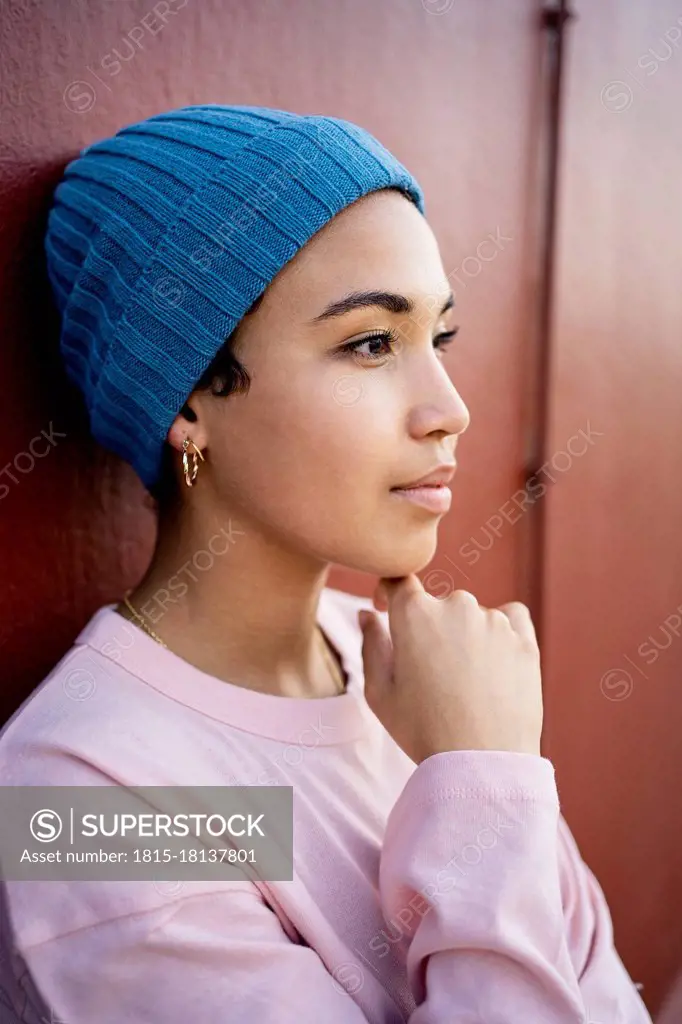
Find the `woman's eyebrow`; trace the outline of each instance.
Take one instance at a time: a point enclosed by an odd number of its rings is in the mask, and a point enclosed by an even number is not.
[[[395,314],[410,314],[414,312],[415,306],[414,302],[404,295],[385,291],[367,291],[363,292],[353,292],[341,299],[328,304],[321,313],[308,322],[313,323],[340,316],[352,311],[366,307],[379,307]],[[451,292],[441,310],[439,316],[454,306],[454,296]]]

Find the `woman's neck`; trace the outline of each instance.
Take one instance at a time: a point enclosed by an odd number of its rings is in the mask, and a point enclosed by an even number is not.
[[[339,694],[344,674],[336,654],[337,672],[316,623],[319,599],[327,579],[329,564],[315,563],[264,540],[257,532],[225,516],[224,521],[190,531],[186,522],[160,523],[155,553],[144,577],[128,596],[138,615],[172,652],[214,677],[263,692],[293,697],[316,698]],[[123,600],[115,611],[142,628]]]

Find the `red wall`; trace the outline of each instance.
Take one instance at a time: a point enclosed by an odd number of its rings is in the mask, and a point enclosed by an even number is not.
[[[589,421],[594,442],[563,471],[548,496],[548,529],[544,559],[546,750],[557,766],[565,813],[611,904],[619,950],[654,1008],[682,963],[682,868],[678,788],[682,773],[682,404],[682,8],[672,0],[621,2],[583,3],[569,36],[561,169],[555,305],[551,341],[551,415],[546,447],[548,456],[566,448],[566,440]]]
[[[59,658],[95,608],[116,598],[143,573],[154,542],[154,520],[133,472],[89,442],[79,399],[67,384],[56,355],[56,326],[42,266],[42,234],[49,195],[65,163],[85,144],[165,108],[200,102],[260,104],[347,117],[374,132],[420,179],[456,297],[462,331],[446,363],[473,415],[462,445],[453,508],[441,527],[440,550],[422,577],[434,594],[462,586],[489,606],[516,598],[530,602],[542,628],[546,718],[545,751],[556,763],[565,816],[609,897],[622,958],[654,1010],[682,959],[682,862],[676,851],[672,780],[682,774],[682,749],[675,734],[680,717],[680,649],[676,636],[649,667],[637,649],[682,604],[679,468],[682,432],[679,259],[681,158],[679,103],[682,56],[675,51],[649,78],[637,63],[680,17],[671,0],[616,2],[582,0],[568,34],[555,270],[548,280],[541,254],[549,223],[546,207],[549,71],[537,0],[334,0],[260,0],[168,0],[167,5],[110,0],[84,5],[77,0],[5,1],[0,29],[3,158],[0,162],[0,296],[4,329],[0,368],[5,385],[5,422],[0,447],[0,544],[3,586],[0,590],[1,719],[7,716]],[[564,461],[546,498],[519,517],[508,502],[525,484],[537,452],[552,460],[588,422],[599,434],[583,455]],[[331,584],[369,594],[373,580],[336,569]],[[553,296],[551,331],[538,331],[543,287]],[[550,357],[549,391],[539,393],[536,371],[544,352]],[[632,692],[626,677],[604,676],[611,669],[631,672]]]

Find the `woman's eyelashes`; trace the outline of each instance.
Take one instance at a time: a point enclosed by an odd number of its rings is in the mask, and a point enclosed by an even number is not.
[[[341,354],[351,353],[353,357],[362,361],[369,361],[384,360],[389,356],[397,354],[401,347],[401,341],[397,332],[391,329],[374,332],[365,337],[346,344],[339,350]],[[433,340],[433,347],[439,352],[444,351],[458,333],[459,327],[455,328],[449,331],[438,334]],[[367,353],[360,351],[361,347],[366,345],[382,345],[387,347],[382,351],[375,351]]]

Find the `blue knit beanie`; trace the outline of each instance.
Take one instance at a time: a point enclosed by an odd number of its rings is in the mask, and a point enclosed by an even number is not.
[[[157,480],[167,431],[206,368],[252,304],[281,269],[328,220],[361,196],[386,187],[398,187],[424,212],[423,190],[402,164],[368,132],[346,120],[259,107],[209,104],[169,111],[123,128],[113,136],[86,147],[69,163],[54,194],[45,241],[48,274],[62,319],[60,349],[68,375],[84,393],[93,437],[131,463],[148,488]]]

